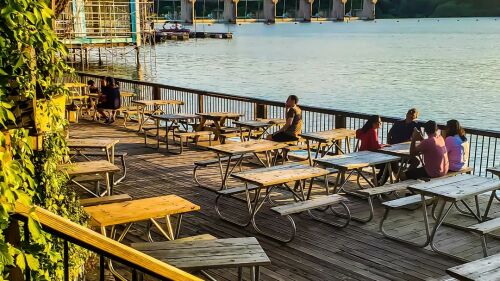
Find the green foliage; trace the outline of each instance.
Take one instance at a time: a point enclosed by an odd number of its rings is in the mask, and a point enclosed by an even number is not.
[[[79,224],[85,224],[87,219],[79,205],[75,193],[66,186],[67,178],[56,171],[56,167],[67,153],[67,148],[64,137],[65,120],[53,113],[53,109],[50,105],[52,97],[68,93],[59,83],[64,75],[71,71],[60,57],[66,56],[66,49],[57,39],[51,27],[53,14],[46,2],[29,0],[0,0],[0,183],[0,280],[7,280],[10,268],[17,267],[23,270],[29,266],[32,280],[61,280],[63,276],[62,258],[63,246],[62,241],[44,232],[34,216],[27,221],[31,239],[27,241],[22,240],[19,245],[10,243],[6,231],[13,221],[11,215],[16,201],[29,206],[33,204],[39,205],[55,213],[71,219]],[[41,100],[48,103],[49,131],[43,135],[43,150],[32,151],[30,135],[37,134],[34,124],[34,111],[41,108]],[[77,276],[89,254],[76,246],[70,246],[70,263],[72,276]]]
[[[500,0],[379,0],[376,6],[378,18],[395,18],[436,17],[491,17],[500,16]]]

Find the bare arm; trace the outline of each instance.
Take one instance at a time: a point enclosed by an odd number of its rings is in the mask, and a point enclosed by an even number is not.
[[[414,130],[413,134],[412,135],[410,147],[410,155],[413,156],[417,156],[419,153],[418,148],[417,150],[416,142],[419,141],[423,140],[423,138],[421,134],[418,130]]]

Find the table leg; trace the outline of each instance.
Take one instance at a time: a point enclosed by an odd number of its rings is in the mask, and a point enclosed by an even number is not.
[[[139,119],[139,126],[138,131],[139,133],[142,129],[143,125],[145,121],[144,120],[145,110],[145,106],[140,106],[142,105],[137,104],[137,111]]]
[[[114,164],[115,162],[115,145],[112,145],[111,148],[111,163]]]
[[[306,143],[308,156],[309,164],[311,166],[313,166],[313,162],[311,153],[311,149],[310,140],[308,139],[306,139]]]

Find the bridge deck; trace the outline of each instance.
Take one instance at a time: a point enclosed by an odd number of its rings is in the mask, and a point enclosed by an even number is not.
[[[439,256],[427,249],[422,249],[398,243],[384,238],[378,231],[378,226],[383,210],[380,204],[376,203],[376,216],[372,222],[365,224],[353,222],[347,228],[339,229],[311,220],[305,215],[295,216],[298,230],[295,240],[287,244],[281,244],[257,234],[249,228],[243,228],[221,221],[213,209],[216,193],[197,186],[191,178],[194,160],[212,159],[215,155],[204,150],[189,149],[181,155],[174,155],[144,147],[142,138],[131,129],[127,129],[117,126],[108,126],[83,120],[80,124],[71,126],[70,133],[72,138],[117,138],[121,140],[117,147],[117,151],[127,151],[129,155],[127,161],[129,172],[126,179],[115,188],[115,193],[128,193],[134,198],[140,198],[172,194],[177,194],[201,206],[201,211],[185,216],[180,236],[187,236],[208,233],[220,238],[254,236],[258,239],[272,261],[272,265],[262,269],[262,280],[428,280],[446,275],[445,269],[459,264],[460,262]],[[469,259],[478,259],[481,255],[480,239],[474,235],[444,226],[439,236],[439,244],[442,249],[453,252]],[[424,234],[422,220],[420,211],[396,211],[387,225],[393,225],[393,229],[407,238],[415,240],[422,239]],[[286,222],[267,208],[259,219],[267,230],[286,229]],[[210,273],[220,280],[236,280],[236,270],[214,270]],[[353,198],[349,205],[353,213],[359,214],[367,211],[367,205],[365,201]],[[132,229],[126,243],[146,240],[139,229]],[[244,208],[238,208],[238,201],[232,200],[226,206],[231,208],[235,215],[244,215]],[[500,251],[500,241],[490,239],[491,254]],[[217,180],[217,169],[205,175],[205,180]],[[494,216],[499,216],[500,202],[494,202]],[[466,224],[474,223],[463,217],[459,218]]]

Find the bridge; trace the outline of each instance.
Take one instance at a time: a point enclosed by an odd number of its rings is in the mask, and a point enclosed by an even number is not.
[[[356,9],[352,5],[353,1],[343,0],[166,0],[162,0],[163,3],[167,2],[168,6],[164,6],[160,9],[160,0],[154,1],[157,12],[167,11],[167,18],[158,18],[157,21],[162,22],[167,19],[176,20],[186,23],[203,22],[226,22],[231,23],[260,21],[268,23],[273,23],[283,21],[302,21],[307,22],[321,20],[343,21],[347,17],[351,18],[354,17],[364,20],[371,20],[375,19],[375,6],[378,0],[359,0],[360,5]],[[345,6],[350,4],[350,8]],[[349,10],[348,14],[345,10]]]

